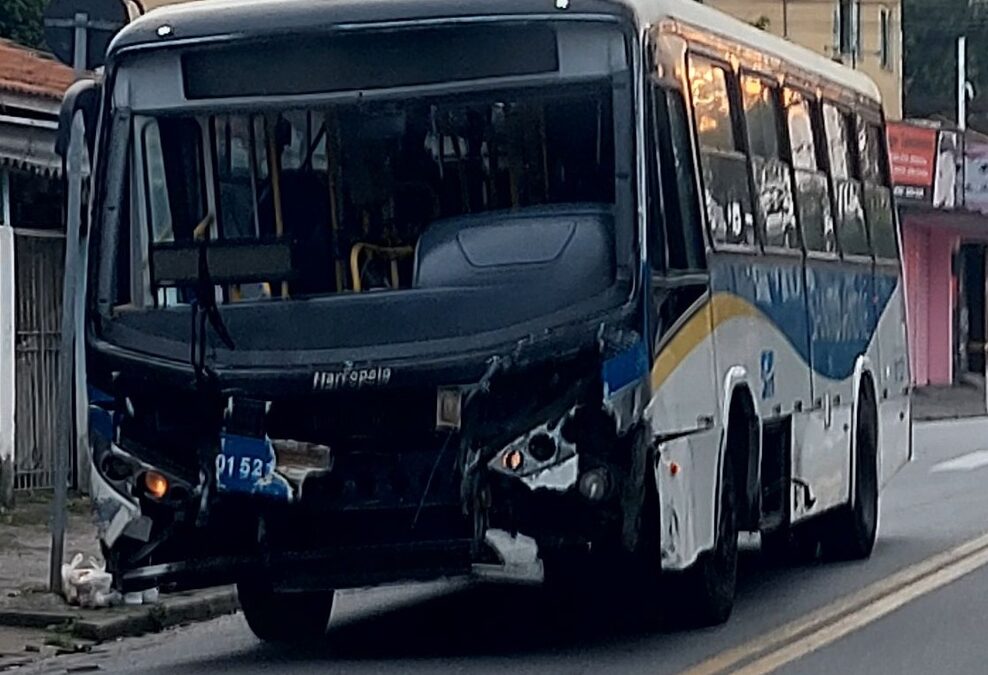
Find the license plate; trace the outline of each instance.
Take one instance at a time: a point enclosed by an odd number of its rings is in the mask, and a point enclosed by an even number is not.
[[[229,434],[224,434],[221,439],[221,450],[216,459],[216,467],[217,488],[219,492],[262,495],[286,501],[292,498],[292,489],[285,478],[276,472],[275,454],[270,441],[266,438],[258,438]]]

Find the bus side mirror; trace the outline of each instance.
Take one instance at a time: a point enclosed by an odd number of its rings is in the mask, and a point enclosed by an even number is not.
[[[55,148],[56,153],[65,161],[67,157],[74,119],[77,112],[82,112],[85,129],[85,142],[91,160],[94,156],[97,122],[102,88],[94,79],[82,79],[71,85],[64,95],[59,114],[57,134]]]

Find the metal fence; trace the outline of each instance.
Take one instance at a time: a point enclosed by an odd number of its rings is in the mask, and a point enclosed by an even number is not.
[[[49,489],[53,487],[53,460],[56,441],[54,421],[58,414],[72,414],[67,411],[60,413],[57,386],[60,337],[59,333],[65,245],[64,236],[61,232],[15,229],[15,468],[14,491]]]

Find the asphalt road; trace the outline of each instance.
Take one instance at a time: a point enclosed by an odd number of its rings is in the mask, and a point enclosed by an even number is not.
[[[39,672],[68,672],[90,666],[103,672],[182,673],[205,672],[351,673],[374,672],[553,672],[678,673],[693,667],[692,673],[741,672],[832,673],[978,673],[988,671],[988,640],[984,639],[983,618],[988,612],[988,538],[950,554],[945,553],[988,532],[988,451],[988,421],[927,424],[917,428],[917,460],[898,475],[883,497],[879,541],[872,559],[859,563],[773,567],[754,550],[745,551],[737,607],[728,625],[701,631],[673,631],[635,625],[623,617],[619,607],[590,603],[574,611],[549,607],[537,588],[432,584],[351,592],[339,597],[325,642],[305,651],[261,645],[253,638],[239,614],[149,637],[119,641],[92,654],[57,658],[33,666]]]

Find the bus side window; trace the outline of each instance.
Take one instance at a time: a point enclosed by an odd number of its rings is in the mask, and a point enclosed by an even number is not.
[[[889,184],[885,146],[881,127],[875,124],[866,122],[858,118],[858,138],[862,177],[864,181],[864,199],[865,211],[875,256],[880,259],[898,260],[898,248],[892,202],[892,194]]]
[[[826,172],[820,168],[813,126],[813,116],[810,103],[801,91],[786,88],[783,93],[796,188],[796,196],[799,223],[807,251],[822,253],[836,253],[837,245]]]
[[[756,196],[758,221],[764,246],[774,248],[799,249],[801,245],[797,230],[792,196],[791,167],[781,151],[777,88],[758,77],[743,75],[741,79],[741,89]]]
[[[714,244],[749,247],[755,247],[755,236],[748,178],[747,159],[736,137],[731,98],[728,87],[729,79],[724,68],[704,60],[690,57],[689,76],[694,117],[699,144],[704,193],[703,200],[706,209],[708,225]]]
[[[653,92],[653,128],[655,132],[664,209],[665,242],[655,242],[660,248],[664,246],[666,254],[666,266],[669,271],[695,271],[705,269],[705,256],[697,188],[688,118],[684,100],[681,93],[655,88]]]
[[[870,256],[870,251],[863,206],[862,189],[856,159],[856,147],[852,142],[850,117],[830,103],[825,103],[823,107],[825,128],[835,200],[838,237],[842,253],[846,256]]]

